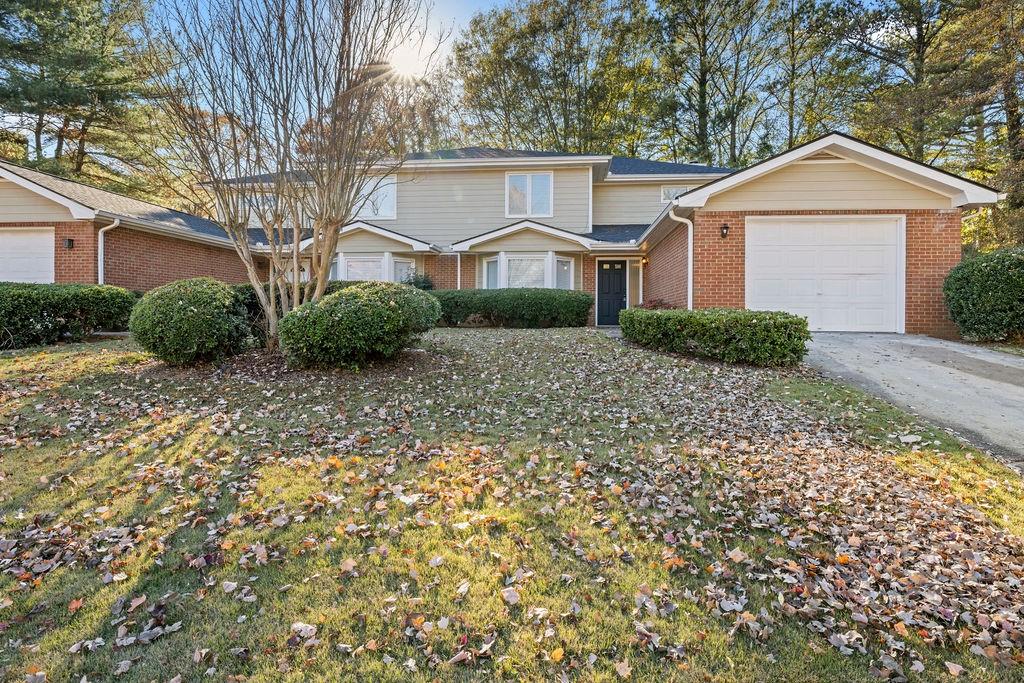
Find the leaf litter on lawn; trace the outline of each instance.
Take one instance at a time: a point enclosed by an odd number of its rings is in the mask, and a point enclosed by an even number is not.
[[[845,429],[765,396],[764,385],[778,373],[670,359],[582,333],[487,331],[473,334],[442,333],[397,364],[355,373],[290,372],[274,356],[251,354],[218,368],[169,371],[151,364],[128,365],[99,388],[75,392],[40,387],[39,375],[3,380],[4,399],[22,411],[0,434],[2,442],[23,455],[59,442],[59,467],[37,482],[18,480],[19,490],[40,492],[36,501],[85,496],[72,515],[47,509],[25,516],[4,506],[0,520],[0,610],[8,610],[60,568],[88,567],[99,585],[134,584],[146,572],[141,556],[184,578],[192,590],[125,594],[113,606],[112,634],[73,641],[74,657],[114,649],[113,668],[129,676],[146,663],[144,647],[189,626],[188,607],[217,595],[256,610],[239,614],[240,623],[252,623],[272,595],[288,595],[320,573],[271,587],[254,580],[256,573],[322,552],[332,556],[338,589],[371,576],[399,553],[409,562],[401,587],[378,610],[397,623],[401,637],[348,642],[298,609],[280,629],[277,648],[264,647],[280,671],[290,670],[287,651],[328,648],[352,658],[373,657],[411,673],[441,667],[499,667],[521,630],[543,645],[543,658],[569,673],[604,666],[621,678],[632,675],[644,653],[682,664],[694,646],[663,635],[685,604],[700,605],[735,636],[769,642],[783,620],[798,620],[840,654],[869,656],[874,676],[897,679],[935,666],[959,676],[960,663],[934,663],[930,647],[962,648],[1002,666],[1020,666],[1024,639],[1022,540],[994,526],[972,508],[894,467],[890,453],[860,447]],[[658,564],[675,578],[664,585],[639,585],[629,600],[630,638],[609,650],[581,651],[560,640],[560,629],[579,621],[587,608],[574,599],[545,607],[533,586],[547,580],[574,586],[584,574],[597,595],[615,597],[609,570],[634,565],[639,548],[621,535],[619,517],[645,542],[659,548]],[[525,556],[543,546],[578,567],[553,578],[490,550],[498,581],[463,574],[451,577],[448,611],[427,614],[416,609],[445,573],[466,571],[452,556],[429,552],[416,564],[401,539],[438,526],[473,539],[498,534]],[[503,606],[499,623],[471,623],[461,614],[470,600]],[[556,524],[568,512],[585,515],[604,540]],[[225,661],[248,662],[263,655],[239,645]],[[107,484],[97,462],[120,464],[120,475]],[[194,665],[210,672],[217,655],[205,654]],[[72,620],[91,608],[89,599],[73,611],[60,605]],[[33,417],[23,410],[49,391]],[[504,514],[537,521],[509,526]],[[131,503],[150,504],[141,515]]]

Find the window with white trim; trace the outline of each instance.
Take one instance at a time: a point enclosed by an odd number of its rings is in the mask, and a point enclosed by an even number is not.
[[[390,274],[385,272],[385,257],[371,256],[340,256],[332,263],[331,274],[331,279],[352,280],[387,280],[397,282],[404,282],[415,274],[415,262],[411,259],[393,258]]]
[[[370,178],[364,184],[363,189],[358,200],[356,218],[366,220],[376,219],[376,220],[397,218],[397,181],[394,175],[381,178]]]
[[[693,188],[688,186],[664,185],[661,188],[661,202],[666,204],[670,202],[680,195],[684,194]]]
[[[498,261],[497,257],[484,260],[484,289],[498,289]]]
[[[548,255],[538,254],[505,254],[504,259],[504,272],[502,272],[501,256],[483,259],[483,285],[484,289],[509,288],[541,288],[574,289],[575,283],[574,273],[575,263],[574,258],[558,256],[552,258]]]
[[[569,258],[557,258],[555,270],[555,288],[560,289],[574,289],[573,283],[574,260]]]
[[[533,173],[506,173],[506,217],[551,217],[553,213],[553,172],[537,172]]]

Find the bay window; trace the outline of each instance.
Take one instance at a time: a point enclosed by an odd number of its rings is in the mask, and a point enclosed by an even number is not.
[[[409,279],[415,272],[415,262],[410,259],[392,257],[390,253],[380,256],[345,256],[340,254],[332,264],[330,279],[369,281],[377,280],[403,282]]]
[[[506,173],[506,217],[551,217],[553,213],[553,172],[534,172],[530,173]]]
[[[504,253],[483,260],[483,287],[487,289],[508,288],[543,288],[574,289],[574,278],[575,260],[571,257],[558,256],[552,252],[545,254],[508,254]]]

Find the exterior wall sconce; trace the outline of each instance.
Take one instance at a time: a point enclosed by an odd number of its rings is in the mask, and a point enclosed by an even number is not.
[[[645,256],[640,259],[641,266],[646,266],[649,262],[649,257]]]
[[[723,224],[720,229],[720,234],[723,239],[727,238],[729,231],[729,225],[727,224]]]
[[[65,238],[64,243],[65,248],[69,250],[73,249],[74,247],[74,239],[72,238]]]

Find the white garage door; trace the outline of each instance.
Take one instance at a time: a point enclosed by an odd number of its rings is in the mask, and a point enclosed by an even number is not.
[[[0,228],[0,281],[38,283],[54,283],[54,230],[50,228]]]
[[[752,309],[786,311],[807,317],[812,331],[903,332],[904,227],[900,218],[887,216],[823,217],[791,217],[749,217],[746,222],[746,306]]]

